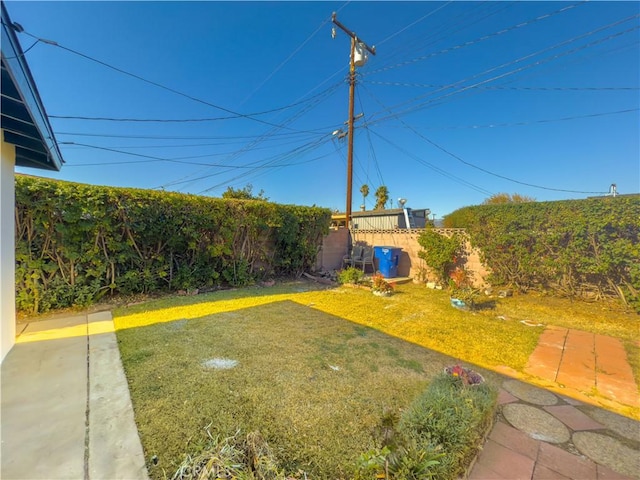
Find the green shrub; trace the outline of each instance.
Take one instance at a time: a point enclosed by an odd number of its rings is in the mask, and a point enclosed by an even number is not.
[[[331,212],[327,209],[276,204],[262,200],[223,199],[145,190],[94,186],[32,177],[16,176],[16,302],[18,309],[35,313],[54,308],[91,304],[106,294],[130,294],[210,287],[222,284],[237,286],[248,285],[265,272],[294,277],[313,266],[324,234],[328,231]]]
[[[448,223],[453,226],[464,227],[473,246],[479,249],[482,261],[492,272],[489,280],[496,285],[510,285],[522,291],[533,289],[571,297],[583,296],[596,300],[603,297],[617,296],[640,312],[640,195],[577,200],[466,207],[450,214]]]
[[[337,279],[340,284],[359,284],[363,282],[364,276],[363,271],[357,268],[353,267],[349,267],[337,273],[338,275]]]
[[[415,480],[435,478],[442,480],[452,480],[460,477],[468,469],[493,421],[496,408],[497,390],[483,383],[471,386],[465,384],[462,377],[443,374],[436,376],[427,388],[405,411],[399,419],[393,411],[385,413],[374,433],[375,440],[378,447],[360,455],[356,467],[355,480],[370,480],[383,477],[395,480]]]
[[[427,265],[436,276],[438,281],[443,285],[447,285],[450,272],[457,262],[457,258],[463,253],[463,244],[461,238],[455,235],[449,237],[439,233],[432,228],[427,228],[418,238],[418,242],[422,249],[418,253],[419,257],[423,259]]]
[[[496,406],[497,391],[486,384],[471,386],[465,386],[460,378],[442,374],[434,379],[422,395],[403,413],[398,426],[399,431],[418,452],[425,452],[432,457],[439,454],[438,463],[431,466],[431,475],[439,479],[454,479],[464,472],[477,453],[486,432],[492,424]]]

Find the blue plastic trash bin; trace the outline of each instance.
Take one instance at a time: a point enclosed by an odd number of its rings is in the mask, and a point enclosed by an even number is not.
[[[374,246],[374,254],[377,259],[379,264],[378,269],[384,278],[393,278],[397,276],[397,272],[400,254],[401,254],[402,248],[390,246]]]

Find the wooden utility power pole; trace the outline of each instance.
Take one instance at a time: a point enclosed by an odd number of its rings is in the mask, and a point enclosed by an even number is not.
[[[352,210],[352,192],[353,170],[353,144],[354,122],[354,102],[356,78],[355,72],[356,64],[355,59],[356,49],[365,49],[373,55],[376,55],[375,47],[370,47],[359,39],[355,33],[348,29],[341,23],[337,19],[337,15],[334,11],[332,15],[332,22],[338,27],[351,37],[350,69],[349,78],[349,99],[348,134],[347,171],[347,188],[345,220],[347,229],[350,225]]]

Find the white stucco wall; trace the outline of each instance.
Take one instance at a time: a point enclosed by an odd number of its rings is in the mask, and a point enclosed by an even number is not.
[[[0,363],[15,343],[16,329],[15,300],[15,221],[14,217],[15,201],[15,178],[14,174],[15,162],[15,146],[2,141],[1,146],[0,179]]]

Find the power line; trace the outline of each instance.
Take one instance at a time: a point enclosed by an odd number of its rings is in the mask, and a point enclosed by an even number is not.
[[[256,135],[234,136],[181,136],[153,135],[135,135],[109,134],[78,132],[56,132],[56,135],[66,135],[90,137],[109,138],[145,139],[158,140],[213,140],[236,139],[251,139],[258,138],[265,135],[254,136]],[[306,135],[315,134],[329,130],[335,126],[333,125],[314,131],[303,131],[287,133],[274,133],[270,135],[271,137],[280,136],[285,136],[292,137],[298,135]]]
[[[640,87],[546,87],[524,86],[481,86],[473,88],[488,90],[540,91],[635,91],[640,90]],[[451,85],[435,84],[429,84],[409,82],[397,82],[364,80],[360,83],[365,83],[371,85],[394,86],[421,88],[449,88]]]
[[[335,84],[323,91],[309,98],[289,105],[259,112],[252,113],[244,115],[239,114],[230,116],[200,118],[178,119],[161,119],[139,118],[108,117],[86,116],[56,115],[48,115],[49,118],[73,120],[100,121],[127,122],[144,122],[167,123],[175,123],[206,122],[243,118],[247,116],[257,116],[286,110],[311,101],[318,97],[338,88],[343,82]]]
[[[197,147],[205,146],[226,145],[225,143],[186,145],[169,145],[157,146],[153,145],[141,146],[114,146],[94,145],[82,143],[70,142],[60,142],[61,145],[74,147],[85,148],[103,149],[112,151],[117,153],[130,154],[134,154],[133,152],[123,151],[119,149],[151,149],[177,147],[181,148],[198,146]],[[180,160],[215,157],[229,156],[234,154],[236,152],[220,152],[216,153],[213,153],[180,157],[174,157],[166,160]],[[267,145],[260,147],[255,147],[251,150],[255,151],[258,150],[271,149],[295,143],[299,143],[302,139],[293,139],[274,145]],[[164,158],[150,156],[151,158],[165,160]],[[90,164],[94,166],[99,164]]]
[[[51,40],[42,39],[24,30],[25,34],[35,39],[66,51],[96,63],[120,73],[157,87],[191,100],[217,109],[231,114],[235,116],[244,118],[273,127],[280,128],[284,128],[288,130],[295,130],[262,120],[246,114],[242,114],[232,110],[201,99],[143,77],[107,63],[98,59],[65,46]]]
[[[101,146],[71,142],[61,142],[61,145],[75,145],[126,155],[138,157],[147,159],[147,160],[112,162],[101,162],[77,164],[69,164],[68,166],[74,167],[97,166],[107,166],[129,164],[164,162],[192,165],[199,165],[211,167],[216,167],[232,169],[257,169],[290,166],[294,166],[304,162],[274,165],[235,165],[200,162],[184,161],[191,158],[202,158],[210,155],[189,157],[165,158],[156,156],[134,153]]]
[[[502,175],[495,173],[464,160],[460,157],[453,153],[421,134],[411,127],[406,126],[418,136],[430,144],[448,155],[464,164],[490,175],[505,180],[521,185],[544,190],[569,193],[590,194],[601,194],[604,192],[569,190],[543,186],[521,181]],[[402,123],[406,125],[403,121]]]
[[[395,143],[384,137],[377,132],[372,131],[372,133],[407,156],[415,160],[419,163],[429,168],[439,174],[456,182],[466,186],[484,195],[491,196],[493,193],[483,188],[465,180],[442,169],[423,159],[416,155],[409,152]]]
[[[453,1],[449,1],[444,4],[424,15],[423,16],[397,31],[376,44],[377,46],[381,45],[403,32],[434,14],[440,10],[450,5]]]
[[[369,130],[366,126],[366,122],[364,127],[366,132],[371,156],[374,162],[374,166],[380,182],[380,186],[385,184],[375,151]],[[364,107],[362,103],[362,100],[359,94],[357,95],[360,106],[362,114],[364,115]],[[369,178],[368,169],[367,170],[367,178]]]
[[[266,140],[271,136],[275,134],[274,131],[278,129],[272,129],[272,130],[255,139],[247,144],[230,157],[233,161],[252,149],[257,145]],[[317,106],[324,98],[316,97],[313,103],[309,103],[303,108],[295,114],[289,117],[286,121],[286,123],[290,123],[296,120]],[[205,176],[194,179],[193,182],[198,181],[204,178],[208,178]],[[189,177],[195,174],[193,174],[181,178],[181,180]],[[328,93],[324,95],[328,98]],[[203,171],[194,173],[197,174]]]
[[[453,35],[485,20],[501,11],[511,8],[510,3],[497,9],[489,2],[476,2],[483,5],[479,8],[473,7],[464,10],[464,14],[460,14],[439,24],[433,28],[429,30],[434,32],[427,36],[421,35],[417,39],[412,42],[405,42],[401,48],[397,48],[389,51],[387,58],[394,60],[400,58],[401,54],[425,49],[444,39],[448,39]],[[458,18],[462,19],[469,18],[473,20],[469,23],[455,22]],[[383,64],[381,68],[390,66],[388,64]],[[488,3],[491,7],[487,8],[484,4]],[[491,12],[486,14],[485,11]]]
[[[244,104],[248,100],[258,91],[285,65],[324,27],[330,20],[330,17],[327,17],[321,24],[313,33],[296,48],[293,52],[270,73],[241,103],[240,105]],[[344,6],[340,8],[344,8],[345,4]]]
[[[518,184],[526,186],[545,190],[569,193],[592,194],[600,194],[604,192],[582,191],[553,188],[524,182],[502,175],[490,171],[465,160],[431,140],[406,123],[397,115],[391,114],[391,116],[401,123],[406,128],[431,145],[448,155],[464,164],[490,175]],[[369,92],[373,99],[386,109],[381,102]]]
[[[463,43],[434,52],[412,59],[365,73],[366,76],[396,68],[409,65],[439,55],[447,53],[476,44],[512,31],[551,17],[576,7],[579,5],[586,3],[584,2],[579,3],[567,6],[550,13],[544,14],[529,20],[477,38]]]
[[[567,51],[565,51],[497,75],[488,79],[463,87],[417,105],[379,119],[374,122],[375,123],[386,120],[395,116],[410,113],[433,104],[446,98],[494,81],[520,72],[582,50],[631,32],[640,28],[639,26],[634,26],[623,31],[617,32]],[[554,45],[497,66],[491,68],[467,78],[450,84],[448,88],[456,87],[467,81],[507,66],[519,63],[527,59],[548,51],[589,36],[606,29],[639,17],[640,15],[634,15],[596,29],[568,40],[563,41]],[[397,108],[438,92],[438,91],[418,96],[411,100],[403,102],[392,108]]]
[[[276,163],[280,161],[286,160],[294,155],[300,155],[316,148],[330,140],[332,136],[329,134],[315,142],[302,146],[284,154],[280,154],[271,158],[269,161],[260,160],[251,163],[254,164],[258,163],[261,165],[274,165],[282,167],[283,165]],[[224,182],[219,183],[203,190],[197,193],[200,194],[207,193],[235,181],[246,177],[253,172],[250,171],[236,176]],[[215,176],[217,174],[209,174],[211,175],[206,175],[193,180],[193,181],[197,181]],[[318,157],[315,159],[323,158],[328,155],[323,155],[325,156]],[[227,172],[219,172],[223,174]]]
[[[640,108],[632,108],[634,109],[629,109],[610,112],[605,112],[590,114],[578,115],[552,119],[548,119],[525,121],[478,125],[450,126],[423,127],[429,129],[440,129],[444,130],[465,129],[471,129],[492,128],[501,127],[522,126],[567,121],[613,115],[628,113],[640,111]]]

